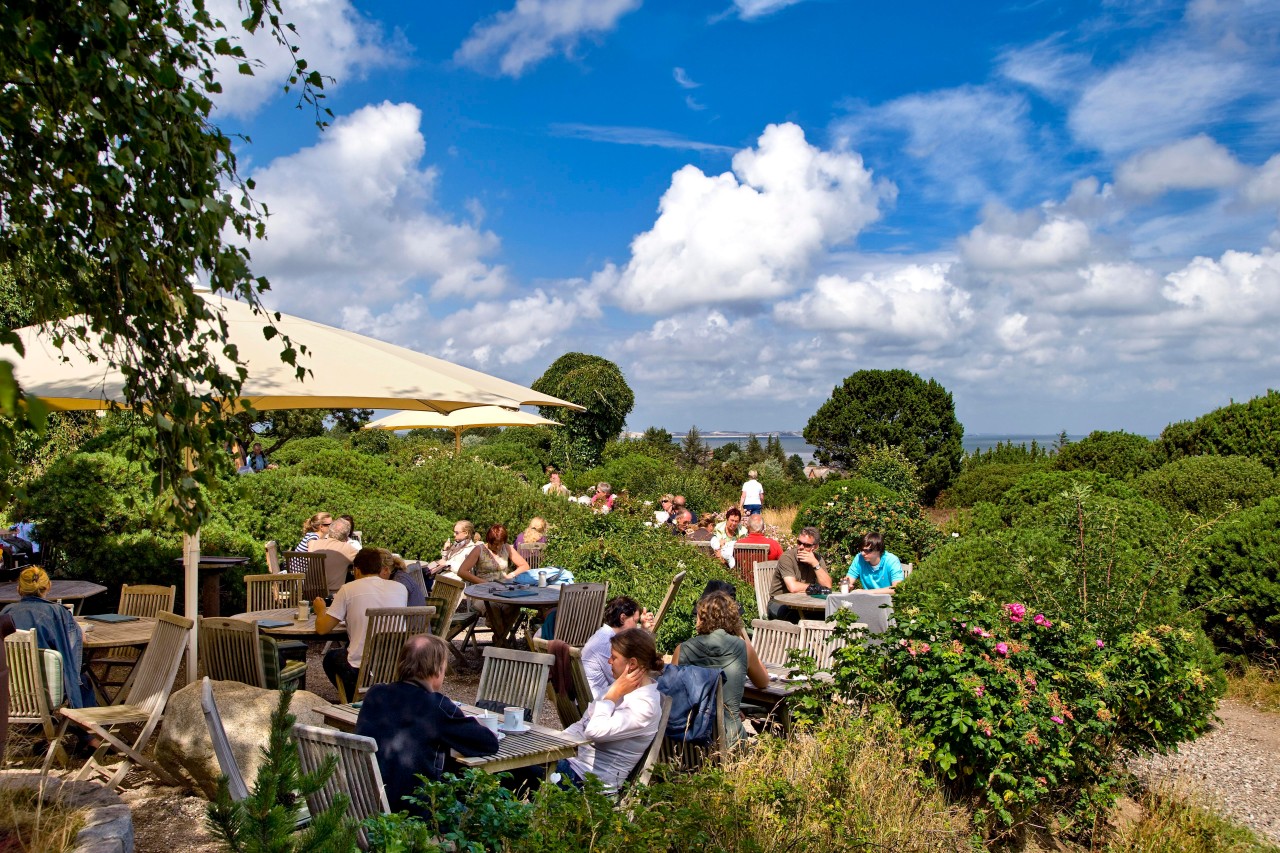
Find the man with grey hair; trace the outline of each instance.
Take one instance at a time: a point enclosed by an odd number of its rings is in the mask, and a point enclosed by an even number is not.
[[[769,617],[797,622],[802,612],[773,601],[779,595],[787,593],[802,593],[815,583],[830,590],[832,584],[831,577],[817,551],[820,539],[817,527],[804,527],[798,536],[796,545],[784,552],[779,561],[770,594],[768,609]]]
[[[764,559],[769,560],[780,560],[783,550],[780,543],[776,540],[765,535],[765,524],[761,515],[757,514],[751,514],[748,519],[746,525],[748,531],[747,535],[738,540],[738,544],[767,544],[769,548],[767,555]]]
[[[322,553],[325,558],[325,571],[328,590],[331,596],[346,582],[351,562],[361,548],[349,540],[352,530],[350,521],[340,517],[333,520],[329,527],[327,536],[312,542],[309,549],[310,553]]]

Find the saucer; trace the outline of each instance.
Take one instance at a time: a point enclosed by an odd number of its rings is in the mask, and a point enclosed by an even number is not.
[[[530,730],[532,726],[527,723],[522,723],[520,727],[516,728],[508,727],[501,722],[498,727],[500,732],[512,734],[524,733]]]

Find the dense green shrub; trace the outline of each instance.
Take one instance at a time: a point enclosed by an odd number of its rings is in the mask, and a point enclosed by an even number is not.
[[[916,466],[899,447],[880,446],[868,448],[858,456],[857,463],[854,473],[856,477],[882,486],[908,499],[915,501],[920,499],[923,488]]]
[[[1208,535],[1202,555],[1196,562],[1186,591],[1190,603],[1201,608],[1208,633],[1219,646],[1236,653],[1244,653],[1273,661],[1280,648],[1280,497],[1273,497],[1252,508],[1235,514],[1222,521]]]
[[[869,532],[881,532],[884,536],[886,550],[900,557],[903,562],[917,563],[941,543],[943,538],[934,524],[924,516],[920,504],[897,496],[890,498],[869,498],[850,492],[841,491],[833,494],[828,502],[817,506],[807,505],[796,515],[797,530],[806,526],[816,526],[820,532],[820,551],[832,569],[848,565],[860,546],[862,536]]]
[[[464,449],[463,456],[473,458],[507,470],[531,484],[541,485],[545,481],[544,464],[540,461],[537,453],[531,448],[514,443],[486,443],[476,447]]]
[[[1280,391],[1268,390],[1266,394],[1252,399],[1245,403],[1234,403],[1208,413],[1195,420],[1171,424],[1165,428],[1156,444],[1156,450],[1162,459],[1170,460],[1188,456],[1211,455],[1227,455],[1246,456],[1258,460],[1274,471],[1280,472]]]
[[[880,645],[852,643],[838,651],[834,673],[838,687],[846,696],[879,698],[892,704],[905,724],[919,727],[925,760],[955,794],[974,798],[988,835],[1025,822],[1066,817],[1068,830],[1087,834],[1119,794],[1125,756],[1165,750],[1193,738],[1206,728],[1223,685],[1199,667],[1194,632],[1165,625],[1129,630],[1105,640],[1086,626],[1015,602],[1000,606],[979,596],[956,598],[947,610],[933,615],[897,606],[897,622]]]
[[[272,463],[282,466],[286,466],[296,464],[321,451],[328,451],[341,452],[345,449],[343,444],[340,440],[326,436],[290,440],[283,447],[270,451],[269,456]]]
[[[800,520],[807,510],[813,510],[832,502],[835,496],[842,494],[847,497],[864,497],[875,500],[891,500],[900,496],[892,490],[878,484],[858,478],[829,479],[810,490],[800,505],[793,526],[792,533],[798,533],[803,525]]]
[[[1177,459],[1157,469],[1142,474],[1133,484],[1140,493],[1175,514],[1189,513],[1201,516],[1212,516],[1228,511],[1231,503],[1238,507],[1248,507],[1276,494],[1280,486],[1272,471],[1259,461],[1239,456],[1196,456]]]
[[[1015,515],[1027,509],[1038,506],[1058,496],[1072,491],[1078,486],[1086,486],[1095,494],[1124,500],[1141,499],[1140,494],[1128,484],[1119,482],[1107,475],[1096,472],[1080,470],[1067,472],[1043,470],[1033,470],[1021,476],[996,502],[1006,523],[1010,522]]]
[[[284,471],[261,472],[280,477],[300,477],[315,476],[339,481],[363,493],[394,493],[400,490],[400,472],[381,458],[346,449],[319,449],[303,458]]]
[[[479,461],[437,456],[423,459],[415,466],[404,469],[402,477],[404,492],[397,497],[408,503],[427,508],[450,521],[468,517],[480,530],[499,522],[518,533],[532,516],[541,516],[553,525],[558,525],[585,509],[562,498],[544,495],[539,488],[521,481],[510,472]]]
[[[634,453],[610,459],[602,465],[582,472],[574,472],[561,479],[577,494],[600,482],[608,482],[617,494],[626,489],[633,500],[654,500],[662,493],[660,484],[664,481],[681,475],[681,471],[674,461],[658,459],[648,455]]]
[[[1010,464],[1046,464],[1052,454],[1049,447],[1040,445],[1036,440],[1032,440],[1029,448],[1025,442],[1018,445],[1008,442],[998,441],[995,446],[984,451],[980,448],[965,456],[962,461],[962,470],[969,470],[973,468],[991,464],[1003,465]]]
[[[1043,467],[1037,463],[987,463],[965,468],[948,489],[939,496],[938,505],[944,507],[968,507],[981,502],[995,503],[1024,475]]]
[[[1053,469],[1062,471],[1085,470],[1105,474],[1117,480],[1129,479],[1160,464],[1153,453],[1153,443],[1147,438],[1122,431],[1093,431],[1086,438],[1063,446],[1049,463]]]

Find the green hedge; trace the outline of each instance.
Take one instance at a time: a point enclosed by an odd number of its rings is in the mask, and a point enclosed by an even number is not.
[[[896,492],[882,485],[861,478],[829,479],[812,489],[800,505],[791,531],[797,534],[805,524],[801,519],[809,513],[832,502],[838,494],[847,497],[864,497],[869,499],[887,501],[900,497]]]
[[[921,504],[899,496],[888,498],[868,498],[851,491],[835,493],[829,502],[804,508],[796,515],[796,530],[812,525],[820,530],[820,551],[834,573],[840,566],[848,566],[860,546],[862,536],[868,532],[882,532],[886,550],[900,557],[903,562],[917,563],[941,543],[943,538],[936,526],[924,516]]]
[[[278,449],[272,451],[268,454],[271,462],[281,466],[294,465],[321,451],[345,451],[345,445],[340,440],[325,436],[291,440]]]
[[[1081,441],[1070,443],[1061,448],[1050,462],[1051,467],[1061,471],[1086,470],[1105,474],[1117,480],[1129,479],[1160,464],[1154,452],[1154,444],[1147,438],[1122,431],[1095,431]]]
[[[1280,484],[1270,469],[1257,460],[1238,456],[1197,456],[1181,458],[1140,476],[1133,485],[1144,496],[1176,514],[1190,513],[1198,516],[1215,515],[1228,511],[1231,503],[1238,507],[1248,507],[1277,494]]]
[[[969,507],[981,502],[995,503],[1026,474],[1044,468],[1040,463],[1001,463],[993,462],[976,465],[963,470],[948,489],[940,495],[937,504],[942,507]]]
[[[1186,456],[1217,455],[1246,456],[1257,460],[1280,474],[1280,391],[1268,390],[1265,394],[1243,403],[1234,403],[1208,413],[1195,420],[1171,424],[1162,432],[1155,451],[1166,461]]]

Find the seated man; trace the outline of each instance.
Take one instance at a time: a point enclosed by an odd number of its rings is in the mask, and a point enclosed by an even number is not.
[[[354,700],[356,682],[362,657],[369,609],[407,606],[408,593],[404,585],[388,579],[390,565],[385,568],[379,549],[368,548],[360,551],[354,560],[355,580],[345,584],[337,591],[331,606],[327,607],[322,598],[317,597],[313,603],[316,615],[315,627],[318,634],[327,634],[341,622],[345,622],[348,636],[348,647],[334,649],[326,654],[323,661],[323,668],[330,681],[337,687],[340,678],[348,698]]]
[[[885,551],[883,534],[877,532],[864,534],[860,551],[852,561],[847,573],[849,578],[857,580],[863,590],[876,590],[889,594],[896,593],[896,586],[904,580],[904,572],[899,558],[895,555]]]
[[[769,618],[782,619],[796,623],[801,615],[799,610],[777,603],[773,600],[779,595],[787,593],[804,593],[810,585],[815,584],[831,588],[831,578],[823,562],[816,552],[819,542],[818,528],[804,527],[798,537],[796,546],[783,553],[779,560],[770,595],[768,607]]]
[[[769,548],[766,559],[771,561],[780,560],[783,550],[780,543],[764,534],[765,525],[761,515],[752,513],[749,517],[746,524],[748,534],[738,540],[738,544],[767,544]]]
[[[322,553],[325,557],[325,571],[328,591],[332,595],[346,582],[349,567],[360,548],[350,541],[352,527],[350,522],[340,517],[330,523],[327,536],[317,539],[310,543],[309,549],[310,553]]]
[[[357,721],[356,733],[377,740],[377,760],[392,812],[404,810],[420,815],[420,808],[403,799],[419,786],[418,773],[434,781],[440,780],[451,749],[467,757],[495,753],[498,748],[497,735],[466,714],[441,691],[448,659],[447,643],[435,635],[419,635],[407,639],[402,649],[397,682],[372,686],[364,699]]]
[[[606,604],[603,626],[582,646],[581,662],[595,701],[601,699],[615,680],[609,661],[612,637],[624,630],[639,626],[651,631],[654,623],[654,615],[645,610],[632,598],[625,596],[616,596]]]

